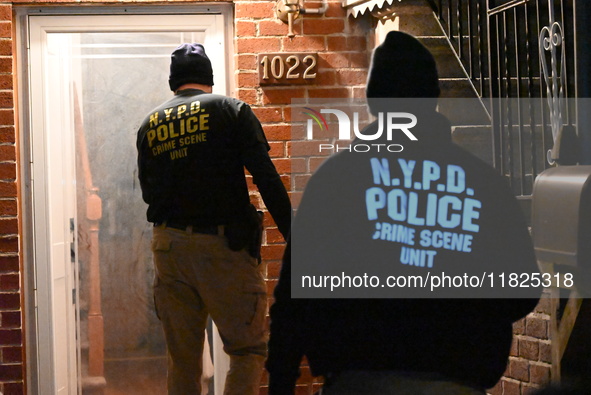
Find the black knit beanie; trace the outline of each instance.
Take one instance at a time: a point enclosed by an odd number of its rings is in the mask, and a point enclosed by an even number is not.
[[[374,50],[366,90],[366,94],[372,113],[376,113],[373,108],[371,98],[437,98],[440,93],[436,63],[433,56],[426,47],[414,37],[406,33],[391,30],[387,35],[383,43]],[[378,99],[372,102],[377,103]]]
[[[181,85],[188,83],[196,83],[210,86],[214,86],[213,79],[213,72],[211,63],[205,52],[204,47],[200,44],[191,44],[185,43],[176,48],[171,57],[169,84],[172,91],[176,91]]]

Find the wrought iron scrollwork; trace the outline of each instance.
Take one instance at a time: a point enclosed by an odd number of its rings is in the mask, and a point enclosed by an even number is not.
[[[553,1],[549,0],[549,25],[542,28],[539,35],[539,51],[544,80],[546,84],[547,102],[550,114],[550,122],[554,144],[553,148],[548,151],[547,161],[552,165],[559,157],[558,147],[563,128],[563,115],[565,111],[566,62],[565,53],[565,46],[563,29],[560,23],[555,21],[554,14]],[[546,52],[550,52],[550,69],[548,66]]]

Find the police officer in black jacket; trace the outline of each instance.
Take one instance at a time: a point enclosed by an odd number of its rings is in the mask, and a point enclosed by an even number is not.
[[[224,394],[258,394],[267,342],[264,325],[266,312],[266,287],[258,265],[262,221],[256,209],[251,205],[244,169],[249,171],[268,209],[284,237],[288,234],[291,218],[291,207],[287,192],[268,154],[269,146],[259,122],[248,105],[241,101],[212,93],[213,75],[211,63],[201,44],[183,44],[172,53],[169,84],[175,96],[148,114],[139,129],[137,136],[139,176],[144,200],[148,204],[147,219],[154,224],[153,249],[156,272],[154,291],[156,309],[163,326],[169,354],[168,393],[178,395],[199,394],[204,334],[208,314],[212,317],[220,332],[225,352],[231,356]]]
[[[512,339],[512,324],[533,310],[540,294],[539,286],[524,294],[499,287],[486,294],[474,289],[438,289],[444,297],[429,297],[430,290],[407,287],[362,287],[333,290],[343,298],[331,298],[327,291],[318,299],[292,298],[292,291],[316,293],[321,285],[304,289],[302,280],[293,273],[329,275],[372,275],[383,269],[400,278],[427,278],[427,274],[450,276],[500,274],[538,272],[532,245],[519,205],[503,177],[488,165],[452,143],[449,121],[436,111],[436,99],[440,94],[434,58],[418,40],[403,32],[390,32],[374,53],[367,89],[368,104],[372,113],[403,110],[415,115],[418,121],[412,132],[418,140],[410,141],[404,137],[404,149],[398,153],[341,151],[323,163],[308,183],[294,221],[271,311],[271,333],[267,366],[270,376],[270,395],[293,394],[302,357],[306,356],[313,376],[323,376],[325,383],[322,394],[348,395],[482,394],[499,380],[505,369]],[[380,126],[376,121],[362,132],[372,136]],[[393,102],[386,98],[407,98]],[[355,291],[354,298],[345,294]]]

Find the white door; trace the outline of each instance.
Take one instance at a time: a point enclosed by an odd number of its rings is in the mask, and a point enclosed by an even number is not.
[[[145,114],[172,95],[168,87],[170,53],[182,42],[202,42],[212,62],[215,76],[214,92],[229,94],[224,16],[220,14],[200,15],[64,15],[28,17],[28,90],[25,94],[29,113],[25,119],[30,147],[32,207],[35,281],[36,285],[37,379],[39,394],[74,394],[98,389],[104,393],[163,394],[166,367],[164,339],[153,309],[151,285],[153,270],[149,245],[151,234],[137,180],[135,133]],[[212,351],[219,356],[217,343]]]

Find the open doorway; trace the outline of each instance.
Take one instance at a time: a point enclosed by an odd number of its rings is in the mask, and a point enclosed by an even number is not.
[[[152,294],[153,268],[150,244],[152,227],[145,219],[146,206],[142,201],[137,178],[135,138],[141,120],[154,107],[172,95],[168,87],[168,70],[171,52],[182,42],[203,42],[216,72],[214,92],[229,95],[227,47],[224,12],[204,14],[180,15],[27,15],[25,22],[28,40],[25,44],[28,88],[23,88],[23,107],[28,110],[23,120],[23,140],[29,142],[25,155],[31,168],[25,171],[31,221],[26,274],[33,277],[37,299],[28,320],[35,329],[35,393],[148,395],[166,393],[166,352],[162,331],[154,312]],[[220,368],[227,363],[221,357],[221,347],[212,332],[212,352],[208,356]],[[220,382],[222,373],[216,372],[216,382]],[[210,394],[216,393],[212,379]],[[213,365],[206,375],[213,376]]]

